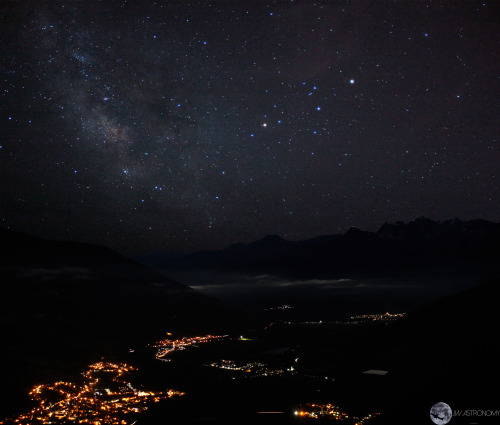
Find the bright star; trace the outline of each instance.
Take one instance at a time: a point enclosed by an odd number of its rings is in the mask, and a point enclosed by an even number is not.
[[[350,84],[354,84],[355,82],[354,78],[353,80],[352,78],[349,82]]]

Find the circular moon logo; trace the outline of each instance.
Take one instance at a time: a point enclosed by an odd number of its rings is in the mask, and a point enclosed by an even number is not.
[[[446,424],[451,420],[452,416],[452,411],[449,405],[443,402],[438,402],[433,405],[430,410],[430,417],[433,423],[438,425],[442,425]]]

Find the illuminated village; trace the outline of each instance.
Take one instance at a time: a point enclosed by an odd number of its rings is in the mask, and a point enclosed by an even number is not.
[[[370,321],[393,321],[401,318],[404,317],[405,313],[391,313],[387,312],[383,314],[368,314],[352,316],[350,318],[351,320]]]
[[[295,417],[310,419],[329,419],[337,421],[343,421],[350,424],[357,425],[362,425],[367,421],[378,415],[378,413],[369,414],[362,418],[354,417],[343,411],[338,407],[329,403],[327,404],[319,404],[309,403],[302,406],[301,408],[294,411]]]
[[[335,323],[343,325],[360,325],[372,322],[387,323],[395,321],[404,317],[406,313],[393,313],[385,312],[387,313],[367,314],[357,315],[351,316],[343,321],[335,322]]]
[[[171,390],[155,392],[136,389],[124,376],[137,369],[132,366],[122,363],[99,362],[89,366],[88,370],[82,374],[85,380],[80,384],[70,382],[60,381],[50,384],[44,384],[38,385],[32,389],[29,395],[37,404],[31,411],[16,418],[2,420],[0,424],[36,425],[41,424],[65,424],[70,423],[100,425],[127,425],[134,423],[130,417],[147,410],[149,404],[178,395],[185,395],[182,392]],[[167,339],[159,341],[151,346],[158,349],[155,357],[161,361],[170,353],[198,344],[218,340],[226,336],[217,336],[208,335],[196,337],[184,337],[177,340]]]
[[[186,394],[172,389],[154,392],[138,389],[126,378],[137,368],[123,363],[114,363],[101,361],[90,365],[87,371],[82,373],[83,379],[80,383],[60,381],[50,384],[41,384],[34,387],[29,394],[36,405],[30,412],[0,422],[5,425],[78,424],[105,425],[132,425],[136,423],[138,414],[148,409],[149,405],[172,397]],[[297,373],[292,365],[289,369],[285,367],[272,368],[267,364],[255,361],[238,363],[232,360],[221,360],[204,365],[237,373],[232,379],[241,378],[256,378]],[[348,425],[361,425],[378,414],[371,414],[362,418],[351,416],[332,404],[318,404],[308,403],[295,410],[293,415],[299,420],[319,418],[344,421]],[[175,339],[169,338],[159,341],[149,346],[156,349],[155,358],[164,361],[170,361],[166,357],[173,352],[191,347],[195,347],[199,344],[217,341],[228,336],[206,335]],[[350,320],[393,320],[403,315],[386,313],[382,315],[374,315],[352,316]],[[240,337],[239,340],[248,340]],[[171,333],[166,334],[171,337]]]
[[[206,366],[232,371],[241,372],[245,375],[238,377],[261,377],[281,375],[285,373],[293,373],[295,370],[293,366],[287,369],[283,368],[274,369],[263,363],[257,362],[252,362],[239,364],[231,360],[221,360],[218,362],[214,362]]]
[[[296,308],[292,305],[286,304],[282,304],[282,305],[271,307],[266,308],[263,310],[269,311],[276,310],[283,311],[292,309]]]
[[[175,351],[183,350],[191,346],[194,346],[198,344],[216,341],[227,337],[227,335],[222,336],[210,335],[204,335],[206,336],[185,337],[176,340],[170,339],[166,339],[158,341],[154,344],[150,345],[152,347],[157,348],[156,359],[160,360],[164,360],[167,355]],[[167,335],[171,336],[172,334],[168,332]]]
[[[105,424],[116,425],[130,425],[134,419],[134,415],[146,410],[149,404],[184,393],[173,390],[168,390],[159,392],[143,391],[135,388],[125,379],[124,375],[135,370],[131,365],[101,362],[89,365],[89,370],[83,373],[84,381],[78,385],[74,383],[61,381],[50,384],[35,386],[30,393],[31,398],[39,404],[28,413],[23,414],[12,420],[6,420],[0,423],[7,424],[31,425],[46,424],[68,424],[66,423],[101,425]]]

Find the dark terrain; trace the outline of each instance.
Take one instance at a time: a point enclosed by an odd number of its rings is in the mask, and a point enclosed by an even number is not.
[[[248,319],[218,300],[203,295],[141,264],[120,255],[105,247],[65,241],[49,241],[0,228],[2,255],[0,259],[1,291],[0,327],[2,335],[2,346],[0,360],[5,367],[2,376],[2,399],[0,416],[8,415],[22,406],[28,392],[35,383],[60,378],[80,372],[88,364],[107,354],[125,352],[130,348],[148,344],[172,328],[181,333],[228,330],[246,323]]]
[[[170,403],[156,406],[141,418],[141,423],[153,424],[168,419],[176,423],[273,423],[294,424],[309,420],[294,418],[292,411],[305,402],[332,403],[358,417],[379,411],[380,416],[367,422],[369,424],[430,424],[429,409],[435,402],[444,401],[454,409],[500,410],[494,388],[500,377],[496,362],[500,355],[499,318],[497,312],[497,301],[500,294],[500,281],[496,280],[440,300],[393,323],[367,323],[353,327],[339,324],[292,325],[278,324],[254,334],[254,340],[246,342],[221,342],[180,355],[163,369],[164,379],[153,371],[149,379],[173,382],[187,391],[187,395]],[[199,366],[220,358],[255,360],[277,365],[296,365],[295,374],[234,380],[230,377],[239,375]],[[454,417],[453,424],[495,424],[499,417]],[[361,373],[370,369],[379,369],[389,371],[385,376],[368,375]],[[291,347],[282,354],[269,354],[269,347]],[[263,415],[259,411],[281,411],[283,414]]]
[[[498,302],[500,281],[492,278],[499,263],[498,224],[481,221],[436,223],[422,218],[407,225],[384,225],[377,235],[353,229],[345,235],[295,243],[272,237],[230,251],[196,254],[169,264],[177,272],[186,266],[206,270],[211,263],[218,272],[272,273],[286,277],[341,276],[351,273],[378,277],[412,275],[424,285],[440,274],[450,280],[466,271],[478,284],[465,290],[458,285],[454,293],[408,312],[405,317],[388,323],[375,321],[351,325],[341,322],[305,323],[289,321],[289,312],[238,311],[219,300],[205,296],[135,261],[130,260],[104,247],[71,242],[47,241],[1,228],[3,252],[1,259],[2,305],[0,316],[3,373],[0,417],[10,416],[31,409],[27,394],[35,383],[76,379],[90,362],[103,358],[127,362],[140,368],[135,380],[153,389],[176,388],[187,395],[159,402],[139,417],[138,424],[166,423],[301,423],[292,413],[298,406],[310,402],[334,404],[359,417],[373,412],[381,413],[366,424],[430,424],[429,409],[435,402],[444,401],[454,409],[500,409],[497,398],[492,391],[500,377],[496,362],[500,355]],[[227,340],[200,345],[172,355],[170,364],[154,360],[154,349],[146,347],[169,330],[176,335],[230,334]],[[243,363],[260,362],[273,370],[295,369],[275,376],[255,376],[206,366],[222,359]],[[455,417],[452,424],[495,423],[495,417]],[[362,374],[371,368],[389,371],[385,376]],[[306,284],[298,289],[309,304],[312,300]],[[362,300],[357,298],[346,304],[346,312]],[[266,415],[261,412],[278,411],[283,413]]]
[[[454,270],[456,275],[471,272],[484,280],[499,273],[498,259],[500,255],[500,224],[484,220],[462,221],[458,219],[439,222],[422,217],[408,223],[385,224],[375,233],[352,228],[343,235],[326,235],[303,241],[288,241],[276,235],[269,235],[262,239],[248,244],[237,244],[218,251],[202,251],[187,255],[158,253],[139,256],[139,260],[170,275],[178,276],[185,272],[213,272],[259,274],[265,273],[295,279],[328,278],[344,278],[352,276],[384,276],[388,274],[429,269],[442,270],[446,268]]]

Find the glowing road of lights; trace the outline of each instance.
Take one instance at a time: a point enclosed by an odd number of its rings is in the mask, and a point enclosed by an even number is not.
[[[49,424],[59,424],[128,425],[136,418],[129,418],[148,409],[148,404],[178,395],[185,395],[181,391],[169,390],[157,392],[139,390],[135,388],[123,376],[137,369],[133,367],[122,363],[99,362],[91,365],[87,371],[83,373],[84,381],[80,384],[62,381],[35,386],[29,394],[37,404],[29,413],[23,414],[14,419],[0,422],[4,424],[32,425]]]
[[[156,355],[156,359],[160,360],[164,360],[167,355],[175,351],[183,350],[190,346],[198,344],[210,342],[221,339],[227,337],[227,335],[222,336],[210,335],[204,335],[206,336],[188,337],[184,337],[180,339],[175,340],[171,339],[165,339],[157,342],[151,346],[157,349]]]

